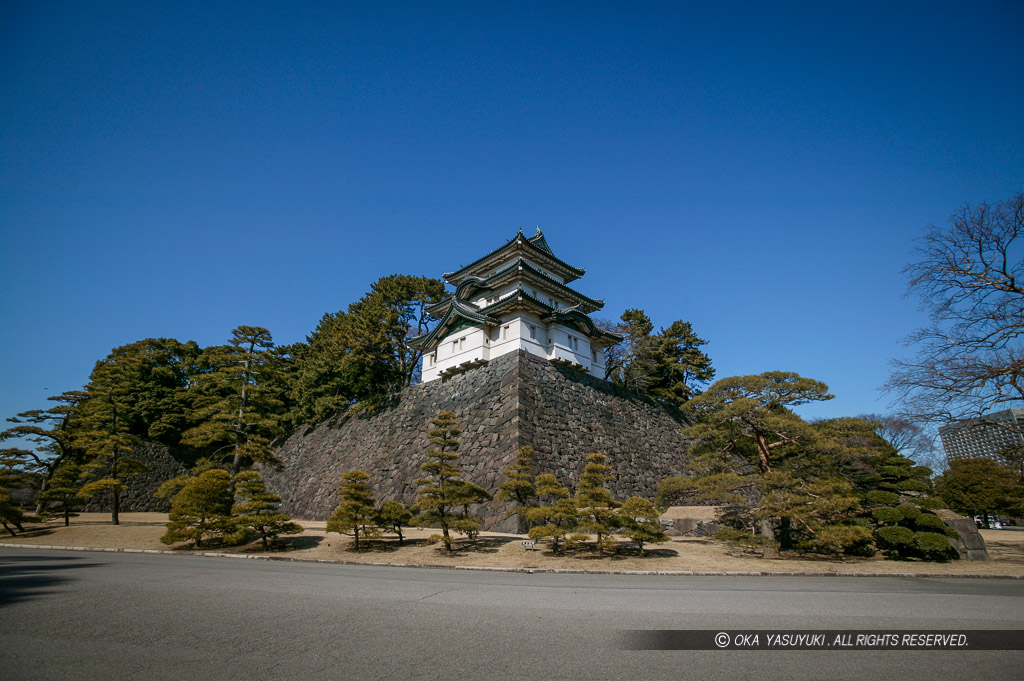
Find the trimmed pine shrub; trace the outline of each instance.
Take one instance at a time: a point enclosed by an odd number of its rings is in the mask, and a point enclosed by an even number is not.
[[[926,492],[930,490],[930,486],[924,481],[916,479],[910,479],[906,480],[902,480],[896,484],[897,489],[904,492]]]
[[[917,553],[925,560],[943,562],[960,558],[959,554],[945,535],[932,532],[916,532],[913,537],[913,545]]]
[[[883,507],[874,509],[871,513],[872,516],[877,523],[884,525],[895,525],[901,520],[902,516],[896,508],[892,507]]]
[[[866,504],[876,506],[895,506],[899,504],[900,500],[899,495],[894,493],[880,490],[873,490],[866,493],[864,497]]]
[[[951,537],[957,537],[957,532],[945,524],[938,516],[928,513],[922,513],[918,518],[915,525],[915,529],[919,531],[932,532]]]
[[[923,509],[930,510],[935,510],[943,508],[946,508],[946,504],[941,498],[935,497],[923,497],[912,500],[912,503]]]
[[[922,513],[917,507],[907,504],[903,504],[895,508],[895,509],[899,515],[899,524],[904,526],[911,527],[915,525],[918,518]]]
[[[914,532],[906,527],[898,526],[887,526],[879,528],[875,531],[875,542],[878,548],[883,551],[888,559],[904,559],[914,554],[916,549],[914,542]]]
[[[871,531],[867,528],[859,525],[842,524],[840,525],[829,525],[820,530],[807,544],[808,549],[815,552],[831,555],[873,556],[875,552],[875,546]]]

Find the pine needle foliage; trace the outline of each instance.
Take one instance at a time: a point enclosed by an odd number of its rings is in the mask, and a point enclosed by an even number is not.
[[[450,553],[453,549],[452,531],[474,537],[480,526],[481,518],[469,514],[469,506],[489,499],[490,495],[479,486],[462,479],[460,469],[455,463],[458,459],[458,438],[462,431],[457,426],[456,414],[451,411],[442,411],[430,422],[433,427],[429,432],[431,448],[427,452],[427,461],[419,467],[425,475],[415,481],[420,488],[413,509],[419,513],[417,520],[419,525],[440,527],[446,550]]]
[[[228,345],[206,348],[200,359],[206,369],[194,377],[193,406],[190,416],[193,424],[182,436],[182,443],[196,447],[218,447],[224,459],[229,460],[232,476],[256,462],[272,466],[280,464],[274,456],[270,441],[283,432],[282,421],[285,408],[280,396],[284,389],[280,384],[271,333],[263,327],[240,326],[233,330]]]
[[[632,540],[643,555],[645,543],[660,543],[669,541],[669,537],[662,531],[657,510],[649,500],[635,496],[628,499],[618,510],[619,534]]]
[[[72,461],[67,460],[57,467],[49,481],[45,490],[40,496],[40,505],[46,515],[58,515],[63,518],[65,526],[69,526],[71,515],[78,515],[73,511],[83,503],[78,494],[82,486],[82,467]]]
[[[263,550],[268,550],[272,541],[282,534],[298,534],[304,530],[301,526],[291,521],[290,516],[277,510],[281,500],[280,496],[269,492],[260,474],[252,470],[239,472],[234,478],[236,502],[232,508],[233,522],[237,530],[236,539],[242,540],[253,533],[260,537]]]
[[[554,553],[559,553],[562,543],[579,521],[580,512],[575,498],[571,497],[568,488],[562,485],[553,474],[545,473],[537,476],[535,481],[536,489],[541,504],[528,510],[527,517],[532,526],[528,532],[531,539],[549,541]]]
[[[21,468],[27,460],[25,456],[26,452],[15,448],[0,450],[0,521],[7,532],[13,536],[17,534],[13,528],[23,531],[24,514],[11,497],[7,490],[12,487],[21,486],[21,481],[24,477]]]
[[[580,521],[576,529],[587,534],[596,535],[596,547],[600,553],[611,547],[611,537],[618,528],[619,519],[615,509],[618,505],[613,499],[607,485],[613,478],[612,467],[606,463],[607,458],[604,454],[594,453],[588,456],[577,488],[576,501],[580,515]]]
[[[121,346],[96,364],[86,387],[86,397],[78,407],[78,427],[76,431],[76,448],[83,450],[88,461],[82,468],[89,481],[78,492],[79,497],[85,499],[99,497],[109,499],[113,524],[119,524],[120,498],[127,479],[146,471],[147,467],[129,454],[140,439],[131,430],[132,414],[136,408],[137,386],[136,379],[144,362],[143,356],[130,350],[130,346]]]
[[[536,506],[535,500],[537,495],[532,472],[534,460],[534,449],[529,446],[524,446],[519,449],[516,461],[505,470],[506,481],[499,486],[497,496],[499,501],[514,504],[513,508],[506,514],[519,516],[520,531],[529,531],[529,510]]]
[[[359,470],[351,470],[342,475],[339,491],[339,505],[328,520],[326,531],[350,535],[354,537],[354,550],[359,551],[360,536],[369,537],[379,536],[379,530],[377,526],[377,513],[374,506],[374,497],[368,481],[370,477],[366,472]]]
[[[376,520],[377,525],[384,531],[392,532],[397,535],[399,544],[404,544],[404,539],[402,528],[409,526],[413,519],[413,514],[405,505],[398,501],[392,500],[388,500],[382,504],[377,513]]]
[[[58,404],[46,410],[28,410],[6,420],[14,425],[0,433],[0,440],[15,439],[32,444],[32,450],[21,450],[27,458],[22,467],[26,470],[39,473],[38,481],[40,497],[45,493],[52,477],[57,469],[66,459],[74,458],[77,453],[73,445],[73,437],[70,426],[72,417],[78,404],[85,396],[84,391],[70,391],[47,398]],[[37,514],[42,513],[44,500],[40,499],[37,509]]]
[[[166,531],[161,541],[167,544],[191,541],[196,548],[201,548],[203,541],[213,537],[222,537],[229,534],[236,529],[231,519],[232,497],[230,490],[231,476],[226,470],[214,468],[190,478],[173,498]]]

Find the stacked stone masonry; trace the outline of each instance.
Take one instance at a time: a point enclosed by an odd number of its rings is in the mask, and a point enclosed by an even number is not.
[[[522,445],[536,449],[535,473],[553,472],[561,482],[574,491],[587,454],[597,452],[607,455],[616,477],[610,488],[619,500],[635,495],[653,499],[659,480],[683,472],[688,443],[681,433],[686,424],[680,415],[652,401],[571,369],[564,369],[521,351],[499,357],[488,364],[452,377],[410,387],[397,396],[391,405],[368,415],[352,411],[313,427],[304,427],[288,437],[276,451],[284,469],[263,471],[268,487],[283,498],[282,510],[297,518],[326,519],[336,506],[339,477],[350,469],[367,471],[377,500],[397,499],[410,506],[415,501],[419,466],[427,459],[429,420],[442,410],[455,411],[461,428],[459,462],[466,478],[495,493]],[[494,500],[480,509],[487,529],[515,531],[516,521],[505,516],[508,507]]]

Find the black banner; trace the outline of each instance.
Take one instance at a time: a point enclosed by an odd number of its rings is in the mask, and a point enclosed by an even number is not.
[[[1024,650],[1024,630],[631,630],[621,632],[623,650],[851,650]]]

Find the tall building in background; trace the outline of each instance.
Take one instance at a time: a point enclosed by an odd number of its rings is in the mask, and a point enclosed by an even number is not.
[[[939,431],[946,456],[950,461],[959,459],[980,458],[989,459],[1008,467],[1010,462],[1000,454],[1010,449],[1024,448],[1024,409],[1014,408],[986,415],[982,418],[969,419],[941,427]]]
[[[524,236],[521,230],[510,241],[459,270],[444,274],[444,280],[456,288],[451,297],[426,310],[441,320],[430,333],[408,340],[408,344],[423,351],[422,379],[424,383],[453,375],[484,364],[500,356],[520,350],[601,378],[605,377],[604,349],[622,341],[622,337],[599,329],[588,314],[603,308],[604,302],[587,296],[567,285],[585,274],[585,269],[575,267],[556,257],[539,228],[533,237]]]

